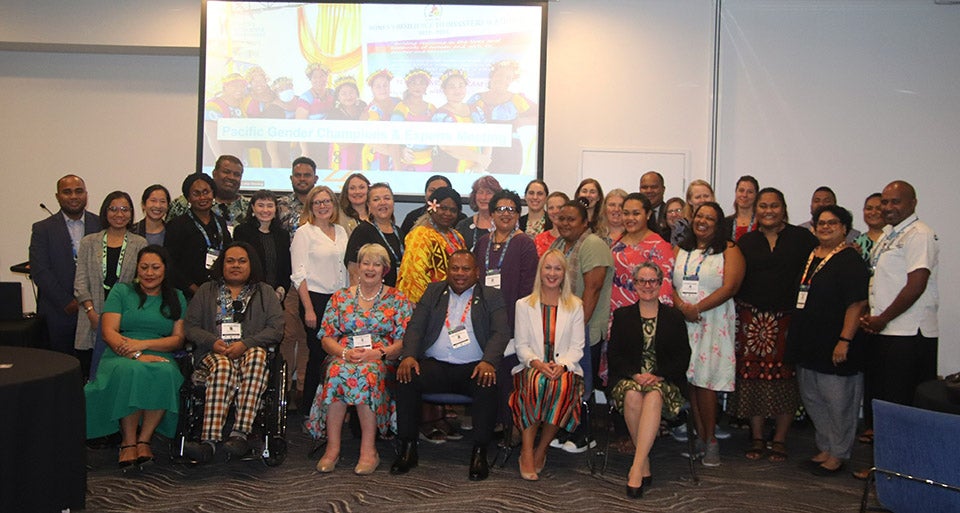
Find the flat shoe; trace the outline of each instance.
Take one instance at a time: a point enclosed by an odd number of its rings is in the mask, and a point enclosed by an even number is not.
[[[867,480],[869,477],[870,473],[870,469],[863,469],[861,470],[852,472],[852,476],[857,479],[860,480]]]
[[[354,473],[358,475],[365,475],[372,474],[378,467],[380,463],[380,459],[378,455],[372,464],[368,464],[358,463],[354,469]]]
[[[323,473],[329,473],[333,472],[339,460],[339,456],[332,460],[326,460],[322,458],[318,461],[316,468],[318,472]]]
[[[841,463],[839,466],[833,469],[830,469],[821,465],[818,465],[811,470],[811,473],[816,476],[825,477],[834,476],[840,473],[844,470],[844,465]]]

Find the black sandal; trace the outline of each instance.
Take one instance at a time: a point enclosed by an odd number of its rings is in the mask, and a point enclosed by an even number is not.
[[[119,460],[118,465],[120,469],[125,469],[131,466],[138,461],[136,458],[128,460]],[[122,454],[123,450],[127,449],[136,448],[136,443],[131,445],[120,445],[119,450],[120,454]]]
[[[152,464],[155,460],[155,456],[152,455],[152,449],[150,456],[138,456],[136,460],[136,464],[142,466],[146,464]],[[142,444],[150,447],[151,443],[148,441],[136,441],[136,447]]]

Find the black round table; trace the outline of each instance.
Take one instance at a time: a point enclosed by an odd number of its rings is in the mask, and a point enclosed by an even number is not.
[[[85,425],[85,402],[78,359],[52,351],[29,348],[0,346],[0,512],[57,512],[67,509],[83,509],[85,505],[86,472]]]

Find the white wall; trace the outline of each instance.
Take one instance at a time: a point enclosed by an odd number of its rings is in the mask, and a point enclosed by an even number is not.
[[[950,223],[949,195],[957,189],[960,149],[949,140],[960,132],[959,47],[960,6],[936,6],[929,0],[874,1],[850,0],[724,0],[722,42],[721,134],[716,182],[720,201],[730,205],[735,177],[748,172],[786,192],[795,220],[802,218],[811,189],[821,183],[835,184],[842,203],[855,209],[864,196],[896,176],[909,179],[920,189],[920,213],[940,232],[942,245],[941,372],[960,368],[960,351],[950,336],[960,325],[955,223]],[[199,2],[195,0],[128,1],[86,0],[82,2],[7,0],[0,5],[0,153],[0,173],[8,186],[0,261],[0,280],[18,279],[8,267],[27,258],[30,224],[44,216],[37,205],[41,200],[55,209],[54,184],[58,177],[71,172],[86,177],[93,209],[110,189],[138,192],[157,181],[176,191],[183,176],[194,168],[198,71]],[[552,188],[571,192],[578,180],[581,148],[661,149],[689,151],[691,178],[709,178],[714,16],[714,0],[563,0],[549,5],[545,149],[545,178]]]

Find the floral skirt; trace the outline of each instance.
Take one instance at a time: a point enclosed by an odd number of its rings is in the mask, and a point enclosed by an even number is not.
[[[366,404],[374,412],[378,429],[382,435],[396,429],[396,408],[390,392],[393,388],[394,368],[386,363],[381,361],[354,364],[331,358],[327,367],[326,377],[321,390],[317,394],[312,406],[306,428],[314,438],[326,437],[326,423],[327,409],[330,404],[337,401],[350,405]]]
[[[659,383],[655,385],[640,385],[631,379],[622,379],[616,383],[610,393],[611,399],[618,411],[622,414],[624,406],[624,400],[628,391],[633,391],[645,393],[653,391],[659,391],[662,398],[661,418],[672,419],[676,417],[685,402],[680,390],[676,385],[665,381]]]

